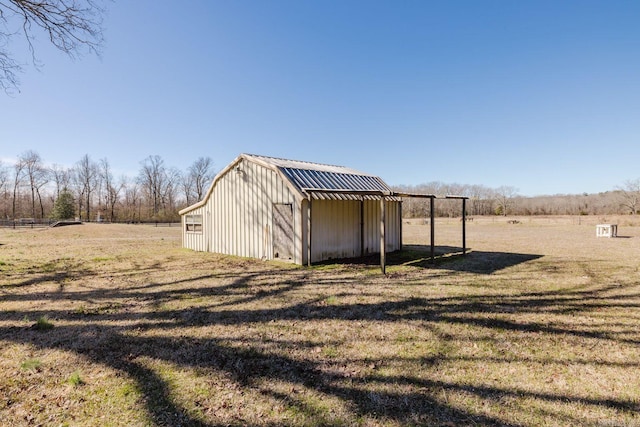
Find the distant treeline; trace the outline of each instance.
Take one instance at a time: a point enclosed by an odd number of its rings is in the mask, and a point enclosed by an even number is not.
[[[210,157],[200,157],[184,171],[168,166],[160,156],[150,156],[140,162],[140,168],[136,176],[115,177],[108,159],[92,160],[89,155],[82,156],[73,166],[47,165],[37,152],[29,150],[19,155],[15,163],[0,163],[0,220],[31,219],[35,220],[72,218],[84,221],[133,222],[166,222],[179,221],[178,211],[202,199],[214,177],[213,162]],[[463,185],[434,182],[413,186],[398,186],[393,189],[400,192],[442,195],[461,195],[469,198],[466,204],[466,215],[581,215],[634,214],[638,212],[640,200],[640,179],[625,182],[621,187],[604,193],[592,194],[527,197],[518,196],[516,188],[508,186],[493,188],[480,185]],[[403,216],[408,217],[429,217],[429,199],[406,198],[403,204]],[[439,200],[435,200],[435,214],[440,217],[461,217],[461,204],[459,200]]]
[[[27,151],[19,155],[15,164],[0,163],[0,219],[8,220],[27,219],[39,220],[53,218],[60,219],[75,218],[84,221],[133,222],[162,222],[179,221],[178,210],[202,199],[214,175],[212,159],[206,157],[198,158],[185,172],[168,166],[160,156],[150,156],[140,162],[140,170],[136,176],[114,176],[108,159],[95,161],[85,154],[73,166],[47,165],[37,152]],[[62,200],[69,201],[67,206],[59,206]]]
[[[413,186],[397,186],[393,189],[401,192],[440,195],[461,195],[469,198],[466,204],[466,215],[595,215],[618,214],[634,214],[638,212],[640,201],[640,180],[626,182],[620,188],[598,194],[559,195],[524,197],[517,194],[517,188],[506,186],[495,188],[491,188],[480,185],[469,185],[449,184],[434,182]],[[406,198],[403,202],[403,216],[411,218],[429,217],[429,199]],[[434,208],[436,217],[454,217],[461,216],[461,205],[459,201],[436,199]]]

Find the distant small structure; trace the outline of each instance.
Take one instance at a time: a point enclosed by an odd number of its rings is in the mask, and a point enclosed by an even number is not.
[[[597,224],[596,227],[596,237],[605,237],[609,238],[613,237],[617,237],[617,228],[618,228],[617,224]]]

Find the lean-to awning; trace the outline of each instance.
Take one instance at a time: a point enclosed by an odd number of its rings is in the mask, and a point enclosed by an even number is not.
[[[312,200],[316,199],[335,198],[349,200],[380,200],[380,229],[381,233],[380,252],[380,264],[383,274],[386,274],[386,262],[385,213],[385,201],[390,200],[401,200],[401,198],[422,198],[430,200],[430,254],[432,262],[435,260],[435,210],[434,208],[436,199],[457,199],[462,201],[462,241],[463,255],[466,254],[466,201],[469,197],[453,195],[439,196],[429,194],[407,193],[389,191],[373,190],[351,190],[335,188],[322,188],[304,187],[300,189],[309,196],[308,211],[307,216],[308,222],[307,233],[307,256],[308,264],[310,267],[311,251],[311,241],[312,229],[311,225],[312,205]]]

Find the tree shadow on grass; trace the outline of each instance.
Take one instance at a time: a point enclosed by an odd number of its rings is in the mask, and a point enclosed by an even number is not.
[[[170,382],[145,363],[145,359],[159,360],[184,369],[205,368],[224,373],[248,393],[259,389],[261,395],[275,402],[283,402],[289,409],[306,417],[306,422],[291,422],[291,424],[339,425],[354,423],[362,417],[392,423],[422,425],[493,425],[516,426],[520,424],[478,413],[450,403],[440,397],[443,392],[461,393],[497,405],[504,400],[526,397],[539,401],[604,408],[625,412],[637,411],[637,403],[624,399],[589,399],[566,393],[553,393],[508,387],[480,385],[422,377],[418,375],[384,375],[374,367],[353,376],[345,371],[324,369],[328,360],[304,356],[316,343],[291,338],[277,343],[288,351],[276,351],[268,346],[269,340],[242,336],[237,338],[174,336],[176,331],[188,331],[198,327],[266,325],[289,321],[312,324],[325,321],[408,323],[416,321],[433,325],[459,324],[494,331],[533,332],[561,337],[570,336],[638,345],[638,340],[616,336],[607,330],[575,330],[565,326],[487,317],[487,314],[515,313],[528,314],[545,310],[560,313],[589,309],[603,304],[626,304],[629,309],[640,309],[627,295],[603,295],[609,288],[565,292],[560,300],[555,292],[532,292],[515,295],[416,297],[378,302],[322,305],[317,298],[310,296],[296,303],[288,303],[287,294],[309,284],[289,270],[198,276],[192,280],[209,284],[205,286],[183,280],[129,289],[96,290],[66,294],[65,299],[121,301],[122,306],[115,311],[90,315],[67,311],[55,311],[51,319],[68,322],[44,333],[28,327],[0,327],[0,340],[31,345],[36,348],[68,351],[118,371],[135,380],[143,396],[142,401],[152,424],[162,426],[179,426],[249,425],[245,419],[219,421],[207,419],[178,404]],[[224,305],[161,310],[144,313],[130,313],[125,306],[132,298],[166,302],[186,296],[237,297]],[[336,418],[295,391],[286,392],[271,386],[270,382],[287,383],[291,389],[300,388],[344,402],[351,412],[349,420]],[[497,253],[493,262],[503,268],[537,258],[533,255]],[[364,356],[344,363],[360,367],[393,365],[395,356],[378,357],[373,361]],[[39,304],[35,309],[0,313],[0,320],[17,320],[36,317],[44,312]],[[55,293],[28,294],[16,287],[16,301],[48,301],[59,296]],[[265,291],[248,292],[251,286],[258,287],[263,274],[271,274],[278,282]],[[314,287],[333,281],[320,273],[314,277]],[[265,299],[264,308],[247,309],[244,304]],[[265,303],[275,297],[285,298],[276,307]],[[428,361],[431,365],[441,363],[441,356],[435,355]],[[165,286],[180,282],[181,288],[167,290]],[[568,424],[578,424],[580,419],[569,419]],[[99,339],[79,340],[88,336],[99,336]],[[152,335],[140,334],[146,330],[154,330]],[[498,270],[480,270],[481,275]],[[277,425],[276,421],[259,424]]]
[[[321,362],[294,358],[261,350],[261,340],[247,348],[214,339],[166,338],[135,338],[112,330],[101,349],[80,348],[67,341],[48,347],[37,339],[37,332],[22,335],[17,341],[43,348],[70,351],[125,374],[136,381],[137,387],[141,392],[148,417],[154,426],[195,426],[252,425],[245,420],[215,423],[201,418],[176,402],[175,394],[167,380],[139,359],[147,357],[169,362],[183,368],[205,368],[225,372],[244,390],[260,390],[260,394],[277,402],[286,402],[289,410],[302,415],[306,420],[302,425],[345,425],[349,420],[337,419],[313,403],[294,389],[306,389],[348,402],[354,419],[367,416],[380,420],[393,420],[397,422],[426,425],[441,425],[446,424],[488,426],[514,426],[518,425],[484,415],[471,413],[439,401],[436,391],[443,388],[468,392],[469,387],[452,383],[420,380],[411,376],[391,378],[374,373],[356,378],[339,373],[329,373],[322,369]],[[272,381],[288,383],[293,392],[285,393],[267,385]],[[82,327],[60,327],[57,332],[67,335],[82,333]],[[405,386],[417,386],[420,391],[407,392],[399,391]],[[382,390],[374,391],[366,389],[372,384],[377,384]],[[350,363],[364,365],[368,360],[355,360]],[[288,425],[280,421],[265,425]],[[176,349],[172,353],[165,349]],[[244,345],[251,340],[243,340]]]

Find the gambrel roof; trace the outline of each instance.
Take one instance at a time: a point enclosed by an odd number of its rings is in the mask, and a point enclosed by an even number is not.
[[[205,204],[217,182],[222,176],[239,167],[242,161],[252,162],[278,173],[290,188],[302,199],[363,200],[379,200],[381,196],[385,196],[386,200],[399,201],[399,197],[394,196],[391,188],[379,177],[361,172],[347,167],[278,158],[251,154],[241,154],[215,177],[205,197],[200,201],[180,211],[181,216]]]
[[[376,195],[392,195],[392,189],[379,177],[363,173],[347,167],[292,160],[248,154],[244,154],[239,157],[256,162],[272,169],[276,169],[302,194],[318,199],[347,199],[376,198]]]

